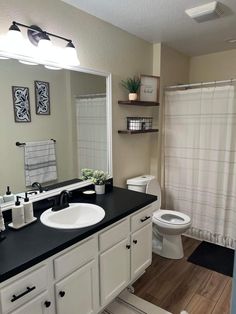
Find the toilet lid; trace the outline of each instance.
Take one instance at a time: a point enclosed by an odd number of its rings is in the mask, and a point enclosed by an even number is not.
[[[189,216],[180,212],[176,211],[168,210],[158,210],[153,213],[153,219],[156,220],[169,224],[174,225],[181,225],[188,224],[191,220]]]

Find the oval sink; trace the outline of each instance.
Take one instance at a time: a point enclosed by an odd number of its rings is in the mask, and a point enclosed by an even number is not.
[[[42,213],[40,217],[41,222],[45,225],[49,227],[60,229],[74,229],[86,227],[93,225],[97,223],[103,219],[105,215],[104,209],[99,206],[87,203],[70,203],[68,207],[64,209],[57,211],[52,211],[51,208]]]

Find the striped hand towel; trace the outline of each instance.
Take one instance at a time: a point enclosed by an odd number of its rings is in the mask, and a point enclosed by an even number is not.
[[[55,150],[55,142],[52,140],[46,140],[48,141],[29,142],[25,144],[24,150],[25,168],[25,172],[26,186],[30,186],[35,182],[43,183],[55,180],[57,179],[56,155]]]

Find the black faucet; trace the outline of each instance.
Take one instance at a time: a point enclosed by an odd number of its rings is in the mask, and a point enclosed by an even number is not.
[[[58,211],[66,208],[69,207],[69,199],[71,195],[71,192],[70,192],[66,190],[62,190],[58,198],[58,204],[53,206],[52,209],[52,211]]]
[[[41,194],[43,191],[44,191],[40,183],[38,182],[34,182],[32,185],[33,188],[37,188]]]

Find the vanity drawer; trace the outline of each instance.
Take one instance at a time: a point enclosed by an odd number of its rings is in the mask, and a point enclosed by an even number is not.
[[[153,208],[152,205],[150,205],[144,208],[143,209],[143,210],[138,213],[131,216],[131,232],[133,232],[137,230],[145,225],[151,221],[152,221]]]
[[[47,289],[48,282],[47,277],[48,279],[48,271],[46,266],[43,266],[36,270],[35,270],[14,282],[8,285],[0,290],[1,298],[2,312],[7,313],[22,305],[24,303],[30,300],[37,295],[43,291]]]
[[[129,236],[128,235],[130,230],[130,228],[129,219],[126,219],[121,222],[102,233],[99,234],[99,247],[100,251],[103,251],[111,247],[117,243]]]
[[[97,239],[95,238],[90,238],[90,239],[58,257],[54,260],[54,265],[55,277],[56,279],[60,279],[71,273],[92,259],[97,255]]]

